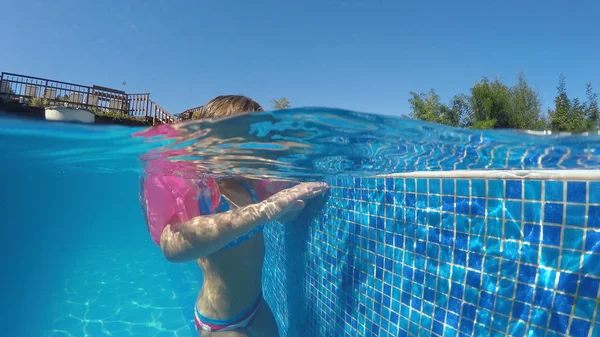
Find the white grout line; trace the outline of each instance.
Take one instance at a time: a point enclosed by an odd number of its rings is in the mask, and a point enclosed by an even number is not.
[[[483,179],[554,179],[561,180],[565,179],[576,180],[600,180],[600,170],[453,170],[451,171],[426,171],[403,173],[377,175],[373,178],[391,177],[406,178],[444,178]]]

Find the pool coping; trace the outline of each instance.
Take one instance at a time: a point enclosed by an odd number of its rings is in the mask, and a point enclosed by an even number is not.
[[[424,171],[392,174],[376,175],[375,178],[383,178],[387,177],[398,178],[450,178],[473,179],[497,179],[542,180],[600,180],[600,170],[455,170],[451,171]]]

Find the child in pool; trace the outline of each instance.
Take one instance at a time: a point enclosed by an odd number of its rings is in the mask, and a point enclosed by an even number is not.
[[[184,262],[196,260],[203,272],[204,281],[195,306],[194,321],[200,336],[230,337],[275,337],[279,335],[273,313],[262,297],[262,270],[265,250],[262,226],[267,222],[296,216],[306,201],[324,193],[328,187],[323,183],[302,183],[290,188],[281,190],[284,186],[273,191],[268,182],[243,179],[228,179],[218,180],[204,179],[199,186],[207,197],[204,206],[184,216],[171,211],[169,219],[161,219],[159,238],[155,239],[160,246],[166,258],[172,262]],[[202,117],[222,117],[246,112],[263,111],[259,104],[245,96],[218,96],[204,106]],[[144,202],[147,218],[152,218],[155,209],[164,209],[160,202],[152,199],[153,192],[162,189],[161,193],[182,186],[183,178],[150,176],[145,179]]]

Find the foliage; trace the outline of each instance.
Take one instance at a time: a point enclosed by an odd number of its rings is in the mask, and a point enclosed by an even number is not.
[[[97,110],[95,111],[94,111],[96,116],[110,118],[114,120],[136,120],[137,118],[128,114],[124,114],[123,112],[114,110],[110,110],[104,111]]]
[[[598,101],[598,94],[593,92],[592,85],[589,81],[586,86],[586,91],[587,105],[585,110],[585,114],[587,119],[588,125],[588,130],[594,130],[600,128],[600,111]]]
[[[290,104],[289,100],[285,97],[281,98],[279,100],[275,99],[270,100],[271,103],[273,103],[273,108],[276,110],[280,110],[290,108],[291,105]]]
[[[477,128],[504,128],[508,125],[509,118],[506,112],[509,104],[510,89],[498,80],[490,81],[484,77],[481,81],[475,84],[471,90],[470,102],[471,104],[471,110],[468,119],[468,125]]]
[[[28,105],[34,107],[38,107],[42,108],[46,106],[47,104],[47,102],[45,98],[38,97],[34,97],[29,100]]]
[[[554,107],[549,109],[548,113],[550,117],[550,126],[552,130],[564,132],[580,132],[598,130],[599,115],[598,106],[598,95],[593,92],[591,83],[586,84],[586,95],[587,101],[582,103],[578,98],[570,99],[567,94],[565,77],[562,73],[559,77],[559,84],[557,88],[557,95],[554,100]]]
[[[524,76],[523,72],[519,72],[517,79],[517,83],[510,88],[507,108],[508,120],[507,127],[519,129],[546,129],[546,119],[541,115],[542,105],[537,91],[528,85]]]
[[[521,71],[517,77],[517,83],[511,86],[506,85],[499,79],[491,80],[484,77],[470,88],[470,95],[461,94],[455,95],[448,104],[442,103],[438,94],[432,88],[427,94],[410,92],[411,117],[422,120],[459,127],[466,127],[476,129],[496,129],[501,128],[539,130],[551,129],[557,131],[579,132],[598,129],[600,121],[600,113],[597,94],[593,92],[591,82],[586,85],[586,95],[587,101],[582,103],[579,99],[569,99],[566,90],[565,78],[561,74],[557,91],[557,95],[554,101],[554,109],[549,109],[548,116],[542,115],[542,105],[538,92],[527,83],[524,75]]]
[[[468,109],[469,103],[467,99],[464,95],[456,95],[452,100],[449,106],[441,103],[439,95],[435,91],[434,89],[431,89],[428,94],[411,92],[410,95],[412,96],[409,100],[413,109],[411,115],[414,118],[431,122],[455,126],[459,127],[463,116]]]
[[[559,78],[559,83],[557,89],[557,95],[554,100],[555,108],[548,111],[550,118],[550,125],[553,130],[560,131],[566,131],[571,129],[571,120],[570,115],[572,110],[571,107],[571,103],[567,95],[566,90],[565,78],[562,73]]]

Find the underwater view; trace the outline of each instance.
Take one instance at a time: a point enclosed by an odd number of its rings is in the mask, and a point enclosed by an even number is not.
[[[0,246],[0,337],[600,337],[600,107],[598,53],[600,1],[405,1],[315,0],[293,1],[38,0],[0,2],[2,33],[0,48],[0,224],[3,242]]]
[[[1,195],[6,243],[2,246],[4,278],[1,297],[6,299],[4,330],[13,336],[196,336],[193,308],[204,278],[195,262],[171,263],[153,242],[139,197],[140,177],[151,175],[206,178],[236,176],[283,181],[325,181],[330,189],[320,198],[310,200],[296,220],[268,222],[264,230],[266,252],[262,284],[263,297],[273,312],[281,336],[596,336],[600,331],[598,292],[600,281],[600,134],[540,135],[519,131],[487,131],[459,129],[410,119],[322,108],[306,108],[244,114],[227,118],[191,121],[148,128],[86,125],[21,119],[3,115],[0,121],[1,170],[6,178]]]

